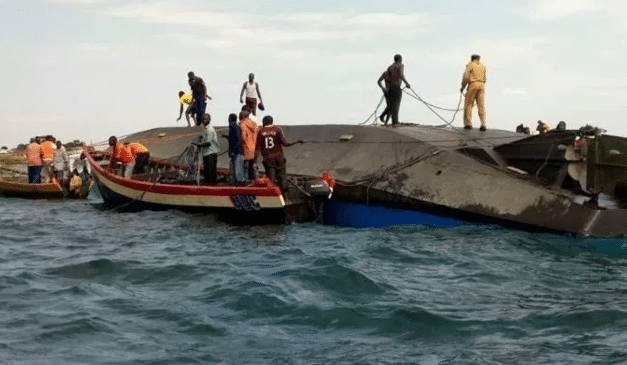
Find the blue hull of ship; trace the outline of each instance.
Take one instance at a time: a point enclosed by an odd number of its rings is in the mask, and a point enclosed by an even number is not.
[[[456,227],[469,224],[468,222],[462,220],[430,214],[418,211],[402,209],[397,209],[380,206],[357,203],[340,200],[332,200],[327,203],[325,214],[325,224],[347,227],[362,228],[375,228],[399,225],[424,225],[443,228]]]

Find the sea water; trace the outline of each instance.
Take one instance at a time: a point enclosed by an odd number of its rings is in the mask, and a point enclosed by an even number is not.
[[[104,209],[94,195],[85,201],[36,201],[0,198],[0,364],[622,364],[627,363],[627,257],[621,240],[588,240],[508,230],[492,226],[468,226],[444,229],[420,226],[359,229],[310,224],[240,227],[223,223],[210,215],[184,213],[176,210],[125,213]]]

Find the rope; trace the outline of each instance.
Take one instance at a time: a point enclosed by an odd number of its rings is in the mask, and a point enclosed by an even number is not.
[[[463,94],[460,92],[460,97],[456,109],[449,109],[440,107],[426,101],[419,96],[413,89],[405,87],[402,91],[415,99],[421,102],[432,112],[446,124],[452,128],[457,132],[461,134],[465,134],[462,131],[452,125],[458,112],[464,109],[460,109]],[[359,123],[359,125],[366,125],[373,117],[372,125],[377,125],[377,118],[378,110],[386,96],[382,96],[373,113],[369,115],[364,122]],[[454,112],[452,119],[448,121],[438,113],[435,109],[445,111]],[[411,93],[407,91],[408,89]]]
[[[378,110],[385,98],[385,96],[382,96],[379,102],[374,111],[364,122],[360,123],[359,124],[359,125],[363,125],[367,124],[370,119],[374,117],[373,122],[370,124],[375,125],[377,120],[377,119],[376,115],[378,114]]]
[[[408,88],[404,88],[403,91],[410,96],[421,102],[426,105],[429,110],[431,111],[449,126],[459,133],[463,134],[463,132],[457,128],[452,125],[458,112],[464,109],[460,109],[463,94],[461,92],[457,107],[456,109],[447,109],[439,107],[427,102],[420,97],[413,89],[409,88],[412,92],[410,94],[407,90]],[[436,111],[433,109],[438,109],[446,111],[454,111],[453,117],[450,122],[445,119]]]

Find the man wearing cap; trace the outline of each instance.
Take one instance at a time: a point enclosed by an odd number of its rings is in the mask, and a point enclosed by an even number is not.
[[[475,54],[471,56],[471,62],[467,64],[462,80],[462,85],[460,90],[463,94],[464,89],[468,87],[466,92],[464,106],[464,129],[472,129],[472,110],[475,103],[477,104],[479,116],[481,123],[480,131],[486,131],[486,117],[484,101],[485,97],[486,70],[485,66],[481,64],[479,55]]]

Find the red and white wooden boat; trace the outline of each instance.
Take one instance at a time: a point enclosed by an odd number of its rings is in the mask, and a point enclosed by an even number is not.
[[[249,224],[315,220],[321,210],[319,205],[321,201],[328,199],[331,191],[326,182],[319,178],[292,177],[287,197],[283,196],[280,189],[265,177],[259,178],[251,186],[236,186],[228,184],[229,170],[218,169],[218,185],[200,185],[195,177],[197,172],[190,173],[190,166],[183,165],[168,161],[151,159],[147,173],[138,174],[129,179],[115,173],[108,168],[108,161],[102,158],[107,152],[95,151],[86,145],[84,151],[91,168],[93,176],[105,206],[118,208],[119,210],[166,209],[179,209],[189,211],[199,211],[218,212],[221,217],[234,222]],[[326,187],[327,194],[322,200],[321,187]]]

